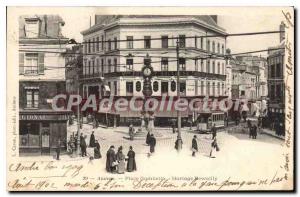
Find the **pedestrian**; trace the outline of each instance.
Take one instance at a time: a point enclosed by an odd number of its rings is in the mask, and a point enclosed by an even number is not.
[[[86,150],[87,146],[86,143],[85,138],[81,132],[80,141],[81,153],[82,157],[87,156],[87,154]]]
[[[216,138],[214,138],[211,144],[211,148],[210,155],[211,158],[215,158],[216,156],[215,155],[216,151],[219,151],[219,149]]]
[[[195,153],[199,151],[198,150],[197,137],[195,134],[192,140],[192,156],[195,157]]]
[[[175,142],[175,148],[178,152],[180,150],[179,146],[182,147],[183,142],[181,138],[181,137],[178,136]]]
[[[149,129],[146,137],[146,144],[149,145],[150,145],[151,137],[151,136]]]
[[[72,155],[73,157],[76,150],[75,140],[74,135],[71,135],[70,138],[69,145],[71,157]]]
[[[120,174],[124,174],[125,170],[125,155],[123,153],[123,148],[121,145],[118,149],[118,151],[116,157],[118,163],[117,168],[117,173]]]
[[[115,160],[116,162],[116,157],[114,148],[115,148],[112,144],[108,150],[106,156],[107,157],[106,160],[106,171],[109,172],[114,173],[116,169]]]
[[[78,142],[78,134],[76,133],[74,137],[75,150],[77,150]]]
[[[100,150],[100,145],[98,141],[99,140],[95,140],[94,155],[94,159],[98,159],[102,158],[102,156]]]
[[[127,162],[127,170],[128,172],[132,172],[137,170],[135,158],[135,152],[133,150],[132,146],[130,146],[129,149],[127,156],[128,157]]]
[[[153,134],[151,134],[150,139],[150,154],[154,153],[155,152],[156,140],[156,139]]]
[[[235,120],[236,126],[238,126],[240,121],[240,117],[238,115]]]
[[[253,134],[252,129],[252,125],[250,120],[248,118],[247,125],[249,133],[249,137],[250,139],[253,135],[252,132]]]
[[[92,131],[92,133],[90,137],[89,146],[90,147],[95,147],[95,140],[94,131]]]
[[[56,150],[56,160],[60,160],[60,153],[61,145],[61,141],[62,140],[58,139]]]
[[[173,134],[176,133],[175,127],[175,123],[172,123],[172,130]]]
[[[243,111],[242,114],[242,119],[243,117],[245,124],[247,119],[247,115],[246,111]]]
[[[211,130],[212,132],[212,138],[213,140],[216,136],[217,135],[216,130],[216,125],[214,124]]]
[[[130,140],[134,140],[134,128],[132,124],[130,124],[129,127],[129,132]]]
[[[258,120],[258,128],[262,127],[262,119],[261,115],[259,115]]]
[[[254,124],[252,131],[253,140],[254,139],[256,139],[257,135],[257,126]]]

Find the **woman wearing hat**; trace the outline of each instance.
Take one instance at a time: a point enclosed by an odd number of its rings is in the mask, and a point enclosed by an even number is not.
[[[137,167],[136,169],[135,153],[133,150],[133,147],[131,146],[130,145],[129,150],[127,156],[128,156],[127,163],[127,171],[129,172],[136,171]]]
[[[123,148],[121,145],[118,149],[118,151],[116,155],[117,163],[118,161],[117,169],[117,173],[122,174],[125,172],[125,155],[123,153]]]

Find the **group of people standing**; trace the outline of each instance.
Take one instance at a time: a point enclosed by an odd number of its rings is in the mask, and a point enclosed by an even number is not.
[[[129,147],[129,150],[127,154],[127,158],[123,153],[123,148],[121,145],[118,149],[117,153],[115,153],[115,148],[112,144],[108,150],[106,156],[106,171],[112,173],[124,174],[125,172],[125,164],[127,160],[127,164],[126,168],[127,172],[131,172],[136,171],[137,167],[136,168],[135,153],[132,146]]]
[[[94,148],[94,154],[93,158],[95,159],[99,159],[101,158],[100,145],[98,141],[98,140],[95,139],[94,131],[92,131],[92,133],[90,137],[89,146],[89,147]],[[74,134],[70,135],[70,138],[68,142],[68,151],[70,155],[74,155],[74,153],[76,153],[78,143],[77,136],[79,135],[72,133]],[[86,157],[87,155],[87,149],[86,136],[83,135],[81,132],[79,140],[80,154],[82,157]]]

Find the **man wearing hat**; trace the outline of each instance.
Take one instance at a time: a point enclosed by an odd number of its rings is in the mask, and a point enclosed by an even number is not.
[[[116,161],[116,155],[114,149],[115,148],[112,144],[107,152],[106,157],[107,155],[106,164],[106,171],[109,172],[113,173],[116,169],[116,166],[114,166],[114,162]]]
[[[196,152],[198,152],[197,137],[195,134],[192,141],[192,156],[194,157]]]

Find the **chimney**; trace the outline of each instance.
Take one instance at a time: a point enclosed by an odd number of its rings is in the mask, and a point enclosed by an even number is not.
[[[282,21],[279,27],[279,31],[285,31],[285,25],[283,21]],[[279,37],[280,35],[280,44],[285,38],[285,32],[280,32]]]

